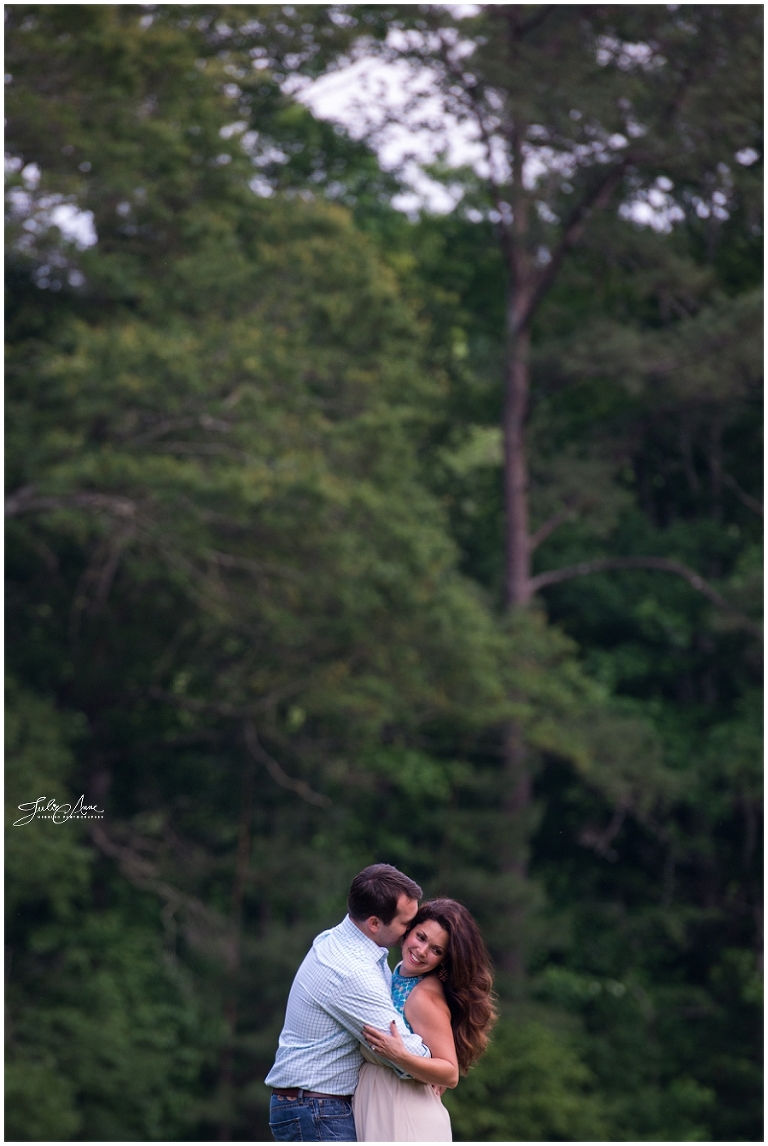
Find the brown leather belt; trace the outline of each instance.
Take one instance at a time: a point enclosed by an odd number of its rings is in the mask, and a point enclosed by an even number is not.
[[[308,1098],[329,1099],[351,1101],[353,1095],[334,1095],[295,1088],[273,1088],[273,1093],[280,1096],[292,1098],[297,1098],[304,1097]]]

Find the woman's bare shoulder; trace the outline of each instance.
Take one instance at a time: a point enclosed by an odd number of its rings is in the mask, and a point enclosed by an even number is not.
[[[417,990],[421,992],[428,993],[444,1000],[445,996],[443,985],[437,975],[433,973],[425,976],[417,986]]]
[[[413,1004],[413,1010],[433,1013],[437,1011],[449,1013],[443,987],[436,975],[429,975],[413,988],[407,1001]]]

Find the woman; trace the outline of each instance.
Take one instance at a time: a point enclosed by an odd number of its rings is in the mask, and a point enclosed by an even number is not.
[[[392,1070],[370,1061],[364,1062],[353,1104],[358,1141],[452,1141],[450,1118],[440,1096],[447,1087],[453,1088],[486,1049],[489,1031],[496,1017],[491,995],[492,977],[489,957],[479,931],[468,910],[454,900],[442,898],[423,903],[402,940],[402,960],[393,973],[392,998],[408,1027],[418,1034],[431,1051],[432,1058],[422,1058],[407,1052],[393,1022],[389,1034],[365,1026],[362,1033],[373,1050],[411,1075],[414,1081],[400,1079]]]

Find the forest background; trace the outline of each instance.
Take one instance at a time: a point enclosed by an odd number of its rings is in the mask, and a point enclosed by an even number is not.
[[[370,861],[394,862],[433,894],[459,897],[479,919],[496,963],[501,1016],[489,1053],[447,1099],[457,1140],[761,1140],[760,392],[761,5],[498,6],[18,5],[6,6],[7,240],[7,1138],[17,1140],[268,1140],[266,1071],[271,1065],[291,978],[314,934],[342,918],[349,879]],[[292,77],[314,78],[363,51],[431,70],[438,94],[488,149],[486,167],[431,167],[457,204],[447,213],[396,211],[401,177],[381,169],[371,144],[319,119],[288,94]],[[104,819],[15,823],[24,802],[83,796]]]

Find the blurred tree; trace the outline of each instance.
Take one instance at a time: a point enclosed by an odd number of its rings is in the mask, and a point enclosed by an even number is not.
[[[198,1114],[189,1100],[206,1055],[206,1044],[219,1038],[215,1017],[206,1013],[187,973],[177,964],[162,961],[162,946],[146,923],[146,908],[124,896],[107,910],[95,910],[91,895],[95,858],[81,824],[36,820],[8,832],[6,867],[8,877],[6,947],[9,969],[7,1004],[10,1017],[6,1071],[7,1134],[18,1140],[170,1138],[189,1131]],[[86,734],[85,721],[64,715],[56,707],[12,683],[6,694],[7,794],[13,808],[39,795],[74,803],[69,786],[72,745]],[[109,879],[108,870],[95,877]]]
[[[395,11],[255,6],[37,6],[9,9],[8,605],[11,808],[40,788],[98,800],[108,818],[54,837],[45,823],[10,830],[9,1114],[17,1137],[266,1138],[264,1087],[291,977],[313,934],[340,918],[349,877],[376,858],[401,864],[432,893],[460,895],[476,914],[499,962],[509,950],[522,890],[507,860],[530,849],[533,905],[521,943],[532,975],[525,1003],[507,993],[496,1047],[452,1098],[457,1137],[748,1138],[759,1124],[756,947],[759,873],[758,672],[751,635],[681,580],[638,569],[541,585],[555,629],[535,606],[499,620],[487,603],[504,597],[504,512],[500,432],[505,270],[482,189],[472,189],[485,216],[404,221],[386,203],[396,183],[378,170],[371,151],[316,121],[280,88],[290,72],[317,73],[364,31],[383,39]],[[537,523],[564,516],[538,549],[532,576],[599,560],[665,555],[705,575],[728,603],[753,618],[759,536],[752,291],[760,276],[750,167],[742,167],[726,220],[689,211],[683,227],[655,236],[603,211],[568,256],[532,323],[531,505]],[[511,835],[499,747],[510,718],[519,724],[534,773],[532,806]]]
[[[617,503],[616,491],[603,492],[616,456],[549,456],[530,441],[529,427],[536,424],[531,402],[531,348],[535,322],[568,257],[581,245],[593,218],[611,205],[622,205],[603,222],[601,238],[608,247],[619,242],[634,209],[654,207],[683,217],[686,211],[717,212],[741,200],[738,157],[758,156],[761,75],[760,38],[761,13],[752,6],[687,6],[685,11],[660,7],[593,6],[574,14],[566,5],[487,5],[475,15],[425,4],[390,8],[391,35],[378,48],[386,59],[427,71],[432,82],[415,86],[409,113],[417,123],[419,105],[426,100],[428,126],[436,93],[452,120],[469,126],[484,155],[476,171],[442,172],[444,178],[466,188],[465,207],[492,221],[502,259],[505,296],[504,401],[501,413],[504,469],[504,596],[508,609],[523,605],[543,587],[602,570],[641,568],[677,575],[759,638],[759,628],[695,570],[674,556],[636,554],[604,557],[532,575],[533,554],[562,524],[581,514],[610,520]],[[502,865],[519,886],[518,905],[525,901],[527,835],[531,821],[532,767],[521,728],[513,721],[505,733],[506,784],[501,798],[510,819]],[[754,311],[726,306],[695,323],[691,335],[706,356],[699,330],[714,327],[753,381],[759,370],[754,337],[743,350],[745,325],[754,332]],[[672,340],[645,336],[653,348],[647,374],[675,376],[675,386],[687,386],[679,368],[690,345],[684,322]],[[623,360],[638,366],[636,341],[618,327],[613,340]],[[525,955],[517,939],[511,939],[505,959],[508,971],[521,975]],[[541,491],[541,518],[530,521],[531,460]],[[701,277],[684,278],[684,263],[677,264],[677,292],[697,295]],[[701,400],[702,381],[695,367],[688,376],[687,390]],[[721,383],[728,391],[745,383],[729,371]],[[516,906],[512,934],[523,935],[523,921]],[[590,346],[605,341],[605,331],[589,331]],[[362,18],[367,8],[350,6],[351,17]],[[600,373],[618,368],[615,360]],[[713,464],[719,473],[715,443]]]
[[[574,637],[588,673],[652,724],[658,740],[644,748],[599,731],[605,765],[575,772],[550,750],[530,754],[535,773],[530,871],[537,891],[525,929],[531,987],[551,1008],[565,1007],[585,1024],[577,1043],[611,1109],[612,1137],[748,1139],[759,1133],[759,1006],[752,992],[762,967],[762,891],[754,844],[763,827],[757,792],[761,728],[753,700],[761,686],[760,647],[680,579],[626,570],[543,587],[550,619]],[[636,225],[619,232],[606,214],[564,267],[536,322],[531,382],[536,405],[528,432],[535,463],[530,500],[543,520],[559,462],[590,478],[594,509],[571,516],[540,546],[533,572],[590,563],[598,555],[671,554],[716,578],[730,602],[755,617],[761,574],[761,396],[755,377],[754,286],[760,279],[762,236],[752,207],[723,219],[694,217],[664,233]],[[499,370],[503,349],[502,266],[489,223],[474,222],[458,211],[444,219],[423,217],[411,244],[430,290],[425,295],[451,388],[441,416],[436,416],[428,462],[430,482],[447,504],[465,570],[503,600],[503,505]],[[640,348],[673,341],[671,310],[684,302],[705,340],[704,318],[712,301],[743,338],[721,339],[700,364],[701,391],[679,390],[669,374],[640,375]],[[723,424],[721,471],[735,477],[739,493],[724,484],[713,513],[710,425],[718,416]],[[597,359],[609,352],[608,330],[631,339],[639,354],[601,367]],[[725,948],[735,941],[744,961],[738,974]],[[722,386],[716,398],[703,382],[716,374]],[[568,969],[554,990],[548,974],[556,968]],[[684,1075],[697,1086],[678,1089],[673,1080]]]
[[[255,165],[228,129],[239,95],[223,89],[218,50],[209,76],[176,9],[166,21],[137,9],[78,8],[70,12],[42,6],[12,13],[10,301],[8,513],[15,586],[9,597],[14,666],[29,688],[84,718],[84,737],[67,779],[110,809],[109,825],[91,824],[91,839],[109,865],[81,889],[96,913],[73,898],[69,920],[51,926],[34,888],[18,887],[31,920],[12,937],[19,952],[13,996],[15,1038],[10,1085],[19,1136],[45,1134],[60,1113],[62,1131],[90,1138],[185,1136],[188,1113],[204,1134],[252,1136],[241,1073],[252,1076],[252,1051],[241,1042],[243,961],[263,958],[262,946],[243,937],[241,920],[275,909],[289,934],[284,966],[279,957],[281,924],[268,931],[270,1008],[282,1007],[283,976],[359,858],[318,865],[317,832],[343,831],[345,772],[383,742],[397,751],[447,712],[471,731],[504,708],[498,668],[504,644],[478,594],[458,575],[441,508],[420,483],[415,450],[428,394],[442,383],[420,367],[420,329],[392,274],[342,209],[284,196],[258,199],[248,185]],[[162,938],[146,928],[148,893],[160,898],[168,966],[181,958],[205,983],[203,1017],[220,1008],[228,1029],[183,1011],[183,998],[159,960]],[[90,211],[95,233],[79,246],[61,233],[59,207],[82,225]],[[74,1005],[73,974],[96,975],[92,1013]],[[254,117],[288,105],[272,79]],[[53,848],[33,870],[68,866],[68,850]],[[141,993],[169,1008],[166,1018],[135,1010]],[[153,1025],[165,1049],[162,1066],[144,1044]],[[259,968],[255,1011],[245,1024],[264,1026]],[[103,1070],[94,1060],[102,1027],[107,1046]],[[202,1070],[208,1104],[194,1104]],[[24,1016],[24,1001],[34,989],[39,1003]],[[18,767],[19,787],[39,782]],[[255,875],[249,857],[268,854]],[[416,755],[416,770],[438,767]]]
[[[490,7],[471,17],[428,6],[392,11],[393,25],[405,31],[381,47],[387,57],[429,69],[448,113],[470,126],[483,150],[484,177],[465,171],[464,178],[476,194],[467,203],[489,209],[505,267],[507,339],[504,416],[506,539],[506,598],[509,605],[526,602],[537,587],[529,569],[534,550],[560,522],[551,517],[530,534],[525,429],[529,413],[531,324],[570,252],[581,242],[591,217],[618,198],[626,220],[639,205],[669,211],[722,209],[739,201],[741,189],[736,154],[751,156],[759,139],[760,13],[751,6],[689,6],[685,13],[658,7],[631,10],[618,6],[595,6],[577,17],[558,5],[503,5]]]
[[[449,1096],[448,1103],[457,1140],[509,1141],[511,1134],[516,1141],[584,1141],[605,1139],[610,1132],[599,1098],[592,1090],[590,1073],[570,1047],[562,1032],[555,1033],[548,1026],[534,1020],[521,1023],[502,1022],[480,1071],[475,1071],[463,1086]]]

